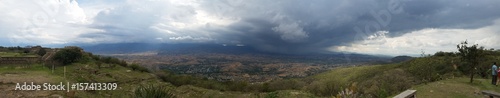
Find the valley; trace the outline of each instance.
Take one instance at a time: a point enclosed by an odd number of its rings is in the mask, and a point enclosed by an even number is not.
[[[133,55],[111,55],[124,60],[130,63],[136,63],[147,67],[147,68],[159,70],[166,69],[179,74],[187,74],[204,77],[210,79],[215,79],[219,81],[240,81],[261,82],[283,78],[296,78],[309,76],[318,73],[340,66],[354,66],[386,59],[377,59],[362,61],[356,61],[356,63],[349,63],[344,58],[328,57],[326,56],[314,58],[312,56],[309,58],[299,58],[296,56],[281,56],[281,59],[275,56],[265,55],[257,55],[247,54],[243,55],[221,54],[217,54],[198,55],[191,54],[181,55],[145,55],[141,56]]]
[[[300,54],[273,54],[261,52],[243,47],[229,47],[212,45],[207,48],[195,48],[188,46],[179,47],[178,45],[167,45],[165,46],[176,47],[178,48],[159,48],[159,50],[132,53],[126,52],[119,53],[105,52],[110,54],[103,54],[103,55],[115,57],[123,60],[129,63],[135,63],[143,66],[149,69],[156,70],[168,70],[178,74],[187,74],[212,79],[219,81],[237,81],[264,82],[278,79],[295,78],[299,78],[308,76],[323,72],[341,66],[357,66],[365,64],[387,63],[390,62],[390,58],[384,57],[355,54],[343,54],[339,53],[335,54],[310,54],[306,55]]]

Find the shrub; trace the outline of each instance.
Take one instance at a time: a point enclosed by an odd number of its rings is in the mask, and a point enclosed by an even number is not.
[[[423,80],[420,82],[424,82],[424,83],[436,81],[441,79],[441,75],[453,72],[454,68],[453,69],[453,65],[448,59],[441,57],[422,57],[424,58],[419,58],[403,63],[402,67],[408,72],[412,74],[418,80]]]
[[[342,86],[342,83],[334,81],[315,81],[307,87],[306,86],[306,90],[313,94],[320,96],[333,96],[337,94],[337,92],[341,91]]]
[[[361,87],[366,87],[363,89],[359,89],[365,94],[366,94],[370,95],[374,97],[383,98],[390,96],[388,95],[393,95],[405,90],[411,87],[414,83],[413,81],[415,80],[410,74],[401,69],[397,68],[398,69],[394,69],[382,72],[381,74],[377,74],[377,75],[370,79],[365,81],[361,81],[360,84]]]
[[[118,65],[123,66],[121,67],[126,67],[128,65],[126,61],[122,60]]]
[[[357,90],[357,88],[356,83],[352,83],[350,87],[346,88],[341,91],[335,96],[332,98],[358,98],[358,94],[356,90]]]
[[[133,70],[135,71],[146,72],[150,72],[148,69],[137,64],[131,64],[129,67]]]
[[[174,94],[170,93],[172,92],[165,87],[167,86],[161,86],[149,85],[147,86],[141,86],[135,90],[135,98],[175,98]]]

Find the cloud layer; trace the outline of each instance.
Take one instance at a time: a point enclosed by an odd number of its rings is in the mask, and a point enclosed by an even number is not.
[[[1,0],[0,5],[0,44],[9,46],[24,45],[54,45],[116,43],[142,42],[149,43],[210,43],[232,45],[238,44],[253,47],[266,51],[286,53],[337,52],[379,53],[395,55],[420,53],[422,49],[431,52],[439,50],[449,51],[461,40],[467,39],[494,48],[500,48],[491,43],[498,42],[496,38],[500,32],[492,29],[499,24],[493,21],[500,19],[500,12],[498,12],[500,1],[496,0],[396,0],[330,0],[304,1],[300,0],[284,1],[254,0],[213,0],[209,1],[189,0],[151,0],[147,1],[123,0],[80,1],[70,0],[50,0],[46,1],[26,0]]]
[[[473,44],[478,44],[488,49],[492,48],[496,49],[500,48],[500,29],[500,19],[497,19],[494,24],[480,28],[474,29],[445,29],[431,28],[414,31],[405,34],[401,36],[393,37],[388,37],[384,34],[390,33],[386,31],[382,31],[375,34],[364,40],[356,41],[349,45],[341,46],[334,46],[329,48],[333,51],[351,52],[368,54],[399,55],[403,54],[407,55],[418,56],[423,52],[426,54],[432,54],[438,51],[452,52],[457,51],[456,46],[461,42],[466,40]]]

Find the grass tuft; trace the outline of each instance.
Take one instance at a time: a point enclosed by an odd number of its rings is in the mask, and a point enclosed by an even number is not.
[[[141,86],[135,90],[135,98],[175,98],[175,96],[164,86],[146,85],[148,86]]]

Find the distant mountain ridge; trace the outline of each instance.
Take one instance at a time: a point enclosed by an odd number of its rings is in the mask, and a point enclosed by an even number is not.
[[[140,52],[155,51],[159,53],[160,54],[176,54],[197,53],[213,53],[236,54],[280,54],[278,53],[274,53],[270,52],[260,51],[252,47],[246,46],[231,45],[213,44],[160,44],[140,43],[118,43],[114,44],[105,44],[91,45],[87,45],[79,46],[89,52],[100,54],[118,54],[135,53]]]
[[[252,47],[248,46],[227,45],[217,44],[192,44],[194,43],[186,44],[162,44],[142,43],[115,43],[111,44],[107,44],[87,45],[78,45],[82,48],[89,52],[100,54],[104,54],[125,53],[132,53],[152,51],[156,51],[160,53],[175,52],[195,51],[199,52],[218,53],[227,53],[236,54],[248,53],[271,54],[281,54],[285,55],[287,53],[278,53],[263,51],[261,51]],[[296,54],[290,53],[287,55],[305,55],[303,54]],[[342,54],[344,53],[339,53],[332,52],[328,54]],[[315,55],[321,53],[311,53]],[[354,53],[350,53],[348,54],[352,54]]]

